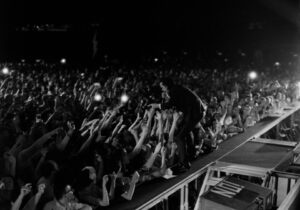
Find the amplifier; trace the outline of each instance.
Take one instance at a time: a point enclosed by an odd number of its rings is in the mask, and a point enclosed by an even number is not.
[[[213,187],[201,196],[200,201],[201,209],[206,210],[267,210],[271,209],[272,205],[272,199],[273,191],[271,190],[252,183],[232,177],[226,177],[224,180]]]

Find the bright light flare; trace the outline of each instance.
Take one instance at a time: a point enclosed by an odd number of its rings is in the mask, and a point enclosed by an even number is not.
[[[116,78],[117,81],[122,81],[124,79],[121,77]]]
[[[10,74],[9,73],[9,69],[6,67],[5,66],[2,70],[2,73],[6,75]]]
[[[95,93],[94,100],[99,102],[100,101],[102,100],[102,96],[98,93],[96,95]]]
[[[280,63],[279,62],[275,62],[274,65],[278,67],[279,65],[280,67]]]
[[[61,64],[65,64],[66,63],[66,59],[64,58],[63,57],[60,61]]]
[[[254,71],[253,71],[249,73],[249,78],[252,79],[256,79],[257,77],[257,73]]]
[[[121,102],[124,103],[128,102],[129,98],[128,95],[124,94],[121,96]]]

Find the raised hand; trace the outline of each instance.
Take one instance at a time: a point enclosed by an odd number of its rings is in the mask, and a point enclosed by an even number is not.
[[[5,189],[5,184],[1,179],[0,182],[0,190]]]
[[[4,154],[4,158],[10,162],[14,162],[16,159],[12,154],[11,152],[5,152]]]
[[[86,117],[85,119],[84,117],[84,119],[81,126],[80,131],[83,130],[83,129],[87,123],[88,122]]]
[[[174,141],[171,146],[172,147],[172,151],[175,151],[177,149],[177,145]]]
[[[154,152],[154,153],[158,153],[161,149],[162,145],[160,141],[156,146]]]
[[[67,123],[68,129],[67,135],[70,135],[68,136],[72,135],[75,129],[75,124],[72,122],[68,121]]]
[[[180,113],[175,111],[173,114],[173,117],[174,121],[178,121],[181,116],[181,114]]]
[[[102,179],[103,180],[103,184],[106,184],[107,183],[109,179],[108,175],[104,175]]]
[[[30,183],[28,183],[24,185],[21,189],[21,195],[25,196],[31,192],[32,188],[32,184]]]
[[[98,154],[96,156],[96,161],[100,163],[103,162],[102,156]]]
[[[42,151],[40,151],[42,156],[45,157],[46,156],[48,152],[48,149],[49,148],[45,147],[40,150]]]
[[[144,118],[141,122],[142,133],[143,132],[148,132],[149,130],[149,128],[147,124],[147,120],[145,119]]]
[[[162,111],[162,119],[165,120],[169,119],[169,115],[170,111],[169,110],[166,110]]]
[[[162,114],[158,111],[156,111],[155,119],[157,120],[161,120],[162,118]]]
[[[45,184],[39,184],[38,187],[38,192],[37,193],[39,194],[43,194],[45,190],[46,187]]]
[[[119,169],[116,175],[117,179],[119,177],[122,177],[122,164],[123,163],[119,162]]]
[[[54,135],[57,134],[58,134],[58,132],[63,128],[59,127],[55,129],[46,134],[49,138]]]
[[[137,113],[137,116],[135,121],[137,122],[138,121],[141,119],[140,113]]]
[[[149,106],[153,109],[160,109],[161,107],[161,105],[159,104],[152,103],[154,104],[149,104]]]
[[[163,146],[162,148],[161,146],[161,151],[160,149],[161,155],[162,157],[166,155],[167,148]]]

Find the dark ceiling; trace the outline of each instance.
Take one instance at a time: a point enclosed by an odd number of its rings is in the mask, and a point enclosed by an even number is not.
[[[165,48],[171,50],[189,49],[194,50],[205,47],[216,47],[221,46],[230,47],[234,45],[243,47],[248,44],[253,45],[268,42],[276,44],[291,41],[298,37],[297,26],[297,16],[300,8],[297,0],[218,0],[203,1],[199,0],[132,0],[128,1],[124,0],[71,1],[47,0],[32,1],[28,0],[16,1],[6,0],[0,2],[1,27],[3,32],[2,40],[6,40],[6,47],[13,43],[17,36],[12,36],[16,27],[32,24],[50,23],[59,24],[69,24],[74,33],[81,34],[89,33],[86,37],[90,39],[94,29],[91,29],[90,24],[95,23],[100,24],[98,29],[100,40],[104,48],[110,48],[114,51],[122,50],[130,48],[135,51],[145,51]]]

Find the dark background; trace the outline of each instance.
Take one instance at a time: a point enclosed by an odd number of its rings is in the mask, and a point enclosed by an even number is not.
[[[26,58],[38,58],[53,59],[64,57],[75,60],[89,61],[92,53],[92,39],[96,30],[98,37],[98,51],[101,56],[105,54],[122,59],[138,59],[145,55],[157,55],[164,50],[173,55],[179,55],[186,50],[190,55],[211,54],[218,50],[231,52],[240,49],[251,52],[260,49],[267,52],[271,52],[279,57],[287,50],[298,50],[299,41],[300,7],[299,0],[225,0],[221,1],[213,0],[181,0],[135,0],[131,1],[121,0],[76,1],[72,2],[53,0],[44,0],[36,1],[24,0],[20,1],[15,0],[11,1],[0,1],[0,27],[1,31],[0,38],[0,60],[6,60]],[[48,23],[57,27],[64,28],[65,23],[69,28],[64,31],[39,31],[33,30],[25,31],[20,28]]]

